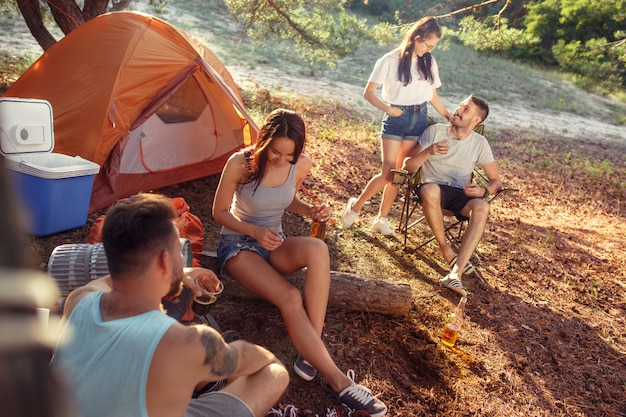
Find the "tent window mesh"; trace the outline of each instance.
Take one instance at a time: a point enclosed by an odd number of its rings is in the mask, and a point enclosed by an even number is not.
[[[195,121],[200,115],[207,104],[206,100],[198,84],[195,79],[192,77],[185,81],[185,82],[156,112],[157,116],[165,123],[179,123]]]

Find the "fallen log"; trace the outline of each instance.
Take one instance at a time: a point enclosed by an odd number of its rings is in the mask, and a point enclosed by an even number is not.
[[[363,311],[403,316],[409,313],[412,301],[412,290],[410,284],[393,282],[387,280],[371,279],[350,273],[335,271],[331,271],[330,290],[328,304],[329,308],[337,308],[352,311]],[[254,298],[259,297],[246,289],[233,279],[224,279],[224,291],[221,297]],[[295,273],[287,275],[286,279],[299,289],[303,290],[306,268]],[[201,265],[216,271],[216,261],[212,254],[203,253]]]

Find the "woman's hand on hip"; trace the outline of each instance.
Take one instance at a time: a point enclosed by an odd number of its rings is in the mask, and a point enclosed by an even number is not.
[[[391,117],[398,117],[402,115],[404,111],[397,107],[390,106],[387,111],[386,113]]]

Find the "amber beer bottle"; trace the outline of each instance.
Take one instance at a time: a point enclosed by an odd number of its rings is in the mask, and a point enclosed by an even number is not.
[[[310,235],[311,237],[315,237],[324,240],[325,236],[326,228],[326,222],[319,221],[317,220],[313,220],[311,224]]]
[[[324,241],[326,230],[326,222],[313,219],[311,223],[310,236],[318,238]],[[326,205],[327,196],[325,194],[321,194],[318,199],[317,204],[322,205]]]
[[[464,315],[464,311],[467,299],[466,297],[462,297],[455,309],[451,312],[450,317],[444,328],[443,333],[441,337],[441,341],[443,345],[449,347],[453,347],[457,340],[460,331],[465,319]]]

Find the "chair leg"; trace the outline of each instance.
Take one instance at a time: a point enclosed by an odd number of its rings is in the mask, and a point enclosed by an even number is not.
[[[457,243],[461,241],[461,238],[465,228],[466,221],[457,220],[445,228],[446,235],[449,241],[452,242]],[[451,232],[457,225],[459,227],[455,237],[455,235]]]
[[[455,220],[454,222],[445,226],[444,231],[448,240],[452,243],[460,241],[465,225],[466,221]],[[414,253],[434,240],[435,240],[435,236],[431,234],[431,237],[421,243],[416,247],[409,252]],[[413,222],[407,227],[407,232],[409,228],[423,221],[425,219],[424,215],[417,220]],[[459,230],[456,236],[452,235],[452,230],[457,226],[459,226]],[[405,250],[406,248],[406,236],[405,238]]]
[[[408,190],[411,188],[407,186],[407,192],[405,193],[405,197],[402,208],[401,215],[398,225],[397,230],[403,233],[404,237],[404,245],[406,248],[407,235],[408,231],[405,224],[408,223],[409,215],[409,202],[410,194]]]
[[[433,234],[428,240],[424,241],[416,247],[413,249],[412,249],[410,253],[412,254],[416,252],[420,249],[428,244],[434,240],[435,240],[435,236]]]
[[[409,224],[408,223],[409,220],[415,211],[419,203],[415,202],[415,203],[412,208],[408,207],[406,215],[405,217],[404,232],[404,247],[406,248],[408,236],[409,229],[413,227],[422,222],[425,218],[426,217],[422,216]]]
[[[397,230],[402,232],[404,236],[404,242],[403,244],[406,249],[408,234],[408,229],[414,225],[414,223],[409,224],[410,219],[417,207],[418,203],[414,202],[411,206],[412,199],[411,190],[410,184],[406,184],[406,189],[405,196],[402,209],[401,216]]]

